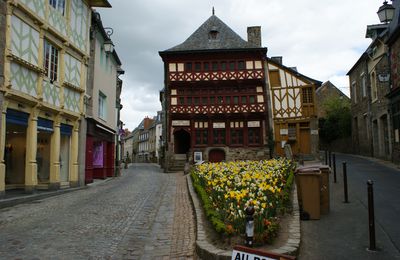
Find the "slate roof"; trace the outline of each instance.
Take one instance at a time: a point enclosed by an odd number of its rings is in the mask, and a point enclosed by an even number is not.
[[[209,50],[214,50],[245,49],[263,49],[259,47],[244,40],[229,27],[216,16],[213,15],[205,21],[193,34],[182,43],[172,48],[165,50],[164,52],[194,51]],[[217,35],[215,39],[211,39],[210,34],[211,31],[217,31]]]

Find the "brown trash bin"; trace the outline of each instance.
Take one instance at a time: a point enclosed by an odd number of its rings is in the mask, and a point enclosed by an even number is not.
[[[321,202],[320,198],[321,196],[320,192],[321,188],[321,170],[317,167],[301,167],[296,170],[296,181],[298,192],[299,203],[304,213],[306,212],[309,216],[309,219],[313,219],[315,220],[320,219],[320,213],[321,211],[320,206]]]
[[[320,203],[321,214],[328,214],[330,210],[330,195],[329,184],[330,186],[329,179],[329,175],[331,171],[331,168],[327,165],[322,165],[318,168],[320,168],[321,174],[321,180],[320,199]]]

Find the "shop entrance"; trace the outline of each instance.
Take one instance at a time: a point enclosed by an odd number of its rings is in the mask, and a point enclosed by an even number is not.
[[[60,146],[60,177],[61,185],[66,185],[69,181],[69,172],[70,152],[70,136],[68,135],[61,135]]]
[[[5,180],[5,184],[8,185],[8,188],[17,188],[20,186],[22,187],[25,183],[25,170],[26,142],[26,138],[27,130],[26,126],[22,125],[7,123],[6,126],[6,139],[4,159],[6,167]]]
[[[37,166],[37,171],[38,183],[41,184],[45,184],[49,183],[50,171],[50,147],[51,133],[46,132],[38,131],[37,140],[37,152],[36,156]]]

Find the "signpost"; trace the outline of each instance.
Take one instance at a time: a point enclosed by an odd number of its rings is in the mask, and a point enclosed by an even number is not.
[[[233,249],[232,256],[231,260],[295,260],[296,258],[297,257],[283,255],[270,252],[258,250],[255,249],[242,246],[235,246]]]

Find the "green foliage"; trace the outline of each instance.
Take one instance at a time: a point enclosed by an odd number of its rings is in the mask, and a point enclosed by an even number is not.
[[[326,117],[319,120],[320,134],[322,141],[328,144],[337,139],[351,136],[351,118],[350,101],[346,99],[338,97],[330,97],[323,105],[326,112]]]
[[[192,172],[191,175],[193,186],[196,192],[199,196],[201,200],[203,203],[203,207],[205,214],[207,218],[211,223],[214,228],[218,234],[228,234],[225,224],[221,219],[220,215],[215,209],[212,205],[212,203],[207,193],[204,189],[200,182],[200,180],[198,176]]]

